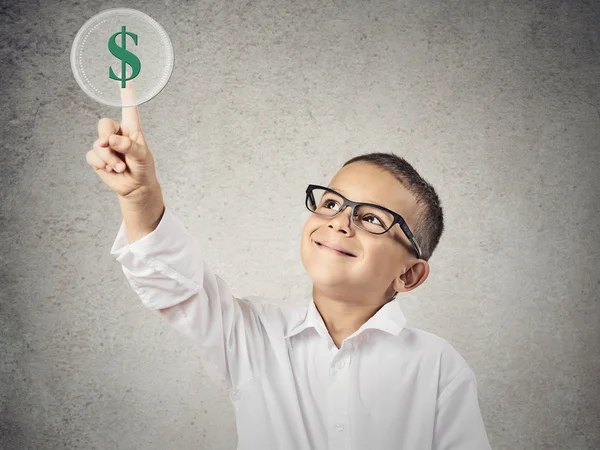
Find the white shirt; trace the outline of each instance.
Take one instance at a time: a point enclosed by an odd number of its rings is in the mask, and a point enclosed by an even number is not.
[[[235,409],[239,450],[398,450],[485,450],[490,448],[479,407],[475,376],[467,363],[447,341],[435,335],[406,325],[406,320],[396,299],[388,302],[337,349],[312,299],[307,307],[284,307],[254,298],[235,298],[227,285],[204,261],[197,241],[167,206],[156,230],[130,245],[123,221],[111,250],[131,285],[147,309],[157,310],[173,327],[191,338],[200,347],[203,364],[212,379],[226,388]]]

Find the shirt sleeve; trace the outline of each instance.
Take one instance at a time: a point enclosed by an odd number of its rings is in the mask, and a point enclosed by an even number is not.
[[[432,450],[491,450],[479,406],[475,376],[470,368],[466,367],[456,376],[440,395],[437,404],[436,410],[434,434]]]
[[[248,300],[235,298],[232,294],[229,287],[203,260],[198,243],[166,204],[163,216],[155,231],[130,244],[123,220],[110,252],[120,264],[127,280],[146,308],[157,311],[171,326],[189,337],[199,346],[202,362],[212,380],[230,391],[235,391],[241,385],[253,378],[261,361],[260,356],[251,354],[256,342],[262,335],[262,328],[257,317],[255,305]]]

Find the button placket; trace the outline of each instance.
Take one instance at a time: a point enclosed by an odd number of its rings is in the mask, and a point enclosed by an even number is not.
[[[331,377],[330,377],[328,389],[329,422],[330,430],[328,434],[329,448],[337,450],[348,449],[350,446],[348,427],[349,413],[349,402],[350,374],[348,367],[350,366],[352,351],[346,349],[338,354],[339,361],[332,361],[330,368]],[[345,368],[347,370],[339,370]]]

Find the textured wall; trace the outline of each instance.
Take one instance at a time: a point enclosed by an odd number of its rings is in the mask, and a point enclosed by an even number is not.
[[[304,208],[304,189],[308,183],[326,184],[346,159],[369,151],[392,151],[408,159],[439,192],[445,212],[446,230],[432,261],[428,282],[400,300],[409,324],[444,337],[460,351],[476,373],[483,416],[493,449],[599,449],[600,354],[599,258],[600,98],[600,3],[591,1],[371,1],[337,2],[274,0],[235,2],[46,2],[38,1],[2,3],[0,257],[0,445],[1,449],[234,449],[237,441],[233,410],[226,396],[206,376],[194,346],[142,306],[109,251],[121,221],[116,195],[96,176],[84,158],[97,136],[97,122],[102,116],[120,120],[121,111],[92,101],[76,84],[69,65],[71,42],[86,20],[109,7],[131,7],[149,14],[167,30],[175,51],[175,70],[165,90],[140,108],[142,125],[155,158],[165,200],[199,240],[205,259],[239,296],[261,295],[284,304],[307,304],[312,286],[299,258],[300,232],[309,213]],[[263,212],[269,202],[283,212],[274,218]]]

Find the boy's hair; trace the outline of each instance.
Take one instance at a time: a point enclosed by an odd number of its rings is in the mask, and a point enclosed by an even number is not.
[[[417,203],[417,214],[414,226],[411,229],[421,249],[423,260],[428,261],[432,255],[439,242],[444,229],[442,208],[440,200],[434,188],[420,176],[413,166],[404,159],[392,153],[383,153],[377,152],[357,156],[347,161],[343,166],[360,161],[369,162],[387,171],[396,177],[405,188],[414,195]]]

